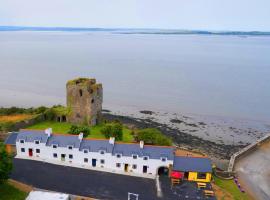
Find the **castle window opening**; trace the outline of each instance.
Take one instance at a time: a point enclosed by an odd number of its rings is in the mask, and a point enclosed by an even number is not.
[[[83,92],[81,88],[79,91],[81,98],[83,96]]]
[[[94,99],[93,100],[92,98],[91,103],[94,103]]]

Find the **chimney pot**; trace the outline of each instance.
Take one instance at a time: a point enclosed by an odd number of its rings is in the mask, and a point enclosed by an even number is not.
[[[144,145],[144,141],[140,141],[140,148],[143,149]]]
[[[115,139],[114,137],[110,137],[109,142],[110,144],[114,145]]]
[[[83,133],[81,133],[78,135],[78,139],[81,141],[83,138]]]
[[[45,130],[45,134],[49,135],[47,136],[50,137],[52,133],[52,128],[48,128],[46,129]]]

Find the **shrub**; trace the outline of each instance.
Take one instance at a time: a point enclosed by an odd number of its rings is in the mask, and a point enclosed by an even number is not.
[[[157,145],[168,146],[172,145],[172,143],[171,139],[162,134],[158,129],[152,128],[146,128],[148,129],[143,129],[138,131],[137,138],[138,141],[143,141],[147,144],[152,144]]]
[[[1,183],[9,178],[9,175],[12,169],[12,162],[11,158],[6,151],[3,144],[1,142],[0,144],[0,160],[1,158],[0,167],[0,183]]]
[[[109,123],[111,124],[106,124],[102,127],[101,132],[106,138],[115,137],[116,140],[122,140],[123,138],[123,125],[120,123]]]
[[[90,134],[90,128],[86,126],[82,126],[72,125],[69,131],[67,132],[74,135],[80,135],[78,134],[83,133],[85,138],[86,137]]]

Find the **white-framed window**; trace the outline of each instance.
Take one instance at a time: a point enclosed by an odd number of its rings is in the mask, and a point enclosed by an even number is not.
[[[85,149],[83,151],[85,154],[89,152],[87,151],[89,150]]]
[[[161,161],[164,162],[168,159],[165,157],[161,157]]]
[[[68,146],[68,149],[71,150],[73,149],[73,146],[69,145],[71,146]]]
[[[73,155],[71,154],[69,154],[69,159],[73,159]]]
[[[57,153],[53,153],[53,157],[56,158],[57,158]]]
[[[121,154],[116,154],[117,159],[118,158],[121,158]]]
[[[101,164],[105,164],[105,160],[103,159],[101,159],[100,162]]]
[[[40,149],[36,149],[36,153],[40,153]]]
[[[25,148],[21,148],[21,152],[25,152]]]
[[[57,148],[58,145],[57,144],[53,144],[52,147],[53,148]]]
[[[121,163],[116,163],[116,167],[119,168],[121,167]]]
[[[138,157],[138,155],[134,154],[132,156],[133,159],[137,159]]]
[[[148,160],[150,158],[148,156],[144,156],[143,159],[144,160]]]
[[[137,165],[135,164],[133,164],[132,167],[133,169],[137,169]]]
[[[84,163],[88,163],[88,158],[84,158]]]
[[[35,144],[40,144],[40,141],[39,140],[35,140]]]
[[[24,143],[25,142],[22,138],[22,140],[20,140],[20,143]]]

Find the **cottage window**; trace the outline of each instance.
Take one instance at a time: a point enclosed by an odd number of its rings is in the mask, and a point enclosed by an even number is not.
[[[20,143],[24,143],[24,140],[20,140]]]
[[[71,150],[74,148],[72,146],[68,146],[68,149]]]
[[[87,153],[88,153],[88,150],[85,150],[82,152]]]
[[[39,144],[40,143],[37,139],[35,142],[35,144]]]
[[[36,153],[40,153],[40,149],[36,149]]]
[[[197,173],[197,179],[206,179],[206,173]]]
[[[105,154],[105,151],[100,151],[100,154]]]
[[[117,159],[118,158],[121,158],[121,154],[116,154]]]
[[[161,160],[163,162],[165,162],[167,159],[164,157],[162,157]]]
[[[57,145],[53,145],[53,148],[57,148]]]
[[[144,155],[143,160],[148,160],[148,158],[149,157],[145,156]]]
[[[121,163],[116,163],[116,167],[119,168],[121,167]]]
[[[69,159],[73,159],[73,155],[71,154],[69,154]]]
[[[105,160],[103,159],[101,159],[100,162],[101,164],[105,164]]]
[[[137,169],[137,165],[135,164],[133,164],[132,167],[133,169]]]
[[[88,162],[88,158],[84,158],[84,162],[87,163]]]
[[[132,159],[137,159],[138,156],[136,155],[131,156],[134,158]]]
[[[21,148],[21,152],[25,152],[25,148]]]
[[[54,153],[53,156],[55,158],[57,158],[57,153]]]

